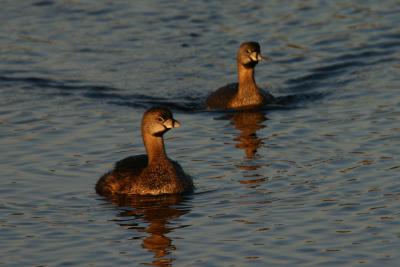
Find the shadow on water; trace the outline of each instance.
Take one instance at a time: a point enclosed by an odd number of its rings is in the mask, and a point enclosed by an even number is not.
[[[8,84],[15,86],[15,84],[20,84],[21,88],[27,90],[42,90],[39,92],[54,96],[62,96],[66,97],[76,95],[90,99],[104,101],[109,104],[111,104],[136,108],[148,108],[157,105],[165,106],[175,110],[188,111],[195,111],[204,109],[204,105],[201,97],[186,96],[178,98],[170,99],[163,97],[143,95],[144,94],[128,93],[124,90],[112,87],[101,85],[97,85],[85,84],[79,81],[73,80],[56,80],[44,78],[30,77],[17,77],[0,75],[0,83],[7,85]]]
[[[323,99],[327,96],[334,93],[333,89],[351,82],[351,78],[346,79],[342,77],[338,82],[337,78],[352,71],[361,69],[365,67],[398,60],[393,55],[400,44],[398,41],[392,41],[373,43],[368,46],[351,50],[341,54],[332,58],[326,58],[319,62],[318,67],[310,69],[307,74],[294,78],[290,78],[286,81],[282,81],[287,84],[284,90],[286,95],[276,97],[276,104],[266,109],[279,109],[296,108],[301,107],[305,103],[319,101]],[[14,86],[18,83],[22,89],[29,90],[41,90],[43,93],[56,96],[65,96],[76,95],[90,99],[101,100],[107,103],[111,104],[136,108],[148,108],[155,105],[160,105],[168,107],[172,109],[190,112],[204,111],[206,107],[203,100],[207,97],[201,93],[187,91],[190,93],[178,97],[168,98],[161,96],[151,96],[142,94],[132,93],[129,91],[103,85],[92,85],[76,80],[56,80],[48,78],[28,77],[21,77],[23,72],[2,70],[0,73],[0,84]],[[281,61],[276,63],[285,64],[292,64],[289,62]],[[208,89],[201,92],[210,92],[214,90],[207,88]],[[326,83],[333,84],[326,89]],[[337,81],[330,82],[334,77]]]
[[[15,86],[15,84],[20,84],[21,88],[25,90],[40,90],[40,92],[53,96],[61,96],[65,97],[72,96],[78,96],[90,99],[103,101],[109,104],[137,108],[148,108],[156,105],[163,106],[176,110],[188,112],[197,112],[206,110],[205,101],[206,95],[201,95],[195,96],[191,95],[187,95],[170,99],[163,97],[146,95],[134,93],[128,93],[124,90],[112,87],[101,85],[95,85],[87,84],[74,80],[55,80],[43,78],[31,77],[17,77],[0,75],[0,83],[5,85],[9,84]],[[320,93],[312,93],[296,94],[277,97],[275,105],[266,106],[261,110],[270,110],[293,109],[298,108],[303,102],[316,101],[324,97],[327,93]]]
[[[161,266],[172,266],[175,259],[170,256],[171,252],[178,249],[173,243],[173,239],[168,236],[168,233],[172,232],[176,229],[186,227],[186,225],[175,225],[171,222],[177,219],[183,215],[190,212],[190,208],[187,204],[187,198],[190,196],[174,195],[165,195],[161,196],[120,197],[115,197],[109,200],[121,208],[117,219],[113,219],[116,223],[130,230],[135,231],[140,234],[140,238],[135,235],[134,239],[138,238],[142,239],[142,248],[152,254],[154,261],[147,263],[141,263],[146,265]],[[141,236],[144,233],[145,237]]]
[[[336,78],[350,72],[352,70],[358,70],[368,66],[379,65],[382,63],[397,61],[398,60],[392,56],[395,52],[387,49],[387,46],[400,46],[399,42],[391,43],[385,43],[372,44],[367,47],[361,48],[356,48],[350,51],[331,58],[326,58],[318,64],[320,67],[310,69],[309,73],[300,77],[288,79],[286,82],[288,91],[295,93],[294,95],[281,98],[282,104],[300,100],[314,100],[312,99],[319,96],[323,97],[324,93],[320,92],[315,94],[309,92],[319,88],[329,79]],[[339,82],[335,82],[335,87],[349,83],[352,80],[342,80]],[[332,91],[324,94],[334,93]]]

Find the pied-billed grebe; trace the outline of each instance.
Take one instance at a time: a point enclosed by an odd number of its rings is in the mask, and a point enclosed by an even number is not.
[[[254,77],[254,68],[262,58],[260,51],[260,45],[256,42],[245,42],[247,43],[242,43],[237,53],[237,60],[238,82],[226,85],[209,95],[206,101],[207,107],[210,109],[227,109],[250,108],[259,107],[274,102],[274,98],[270,93],[260,90],[257,86]]]
[[[141,131],[147,155],[132,156],[119,161],[115,165],[113,170],[103,175],[96,184],[96,190],[98,194],[105,195],[126,195],[130,194],[147,195],[174,194],[189,192],[193,190],[193,183],[191,178],[186,174],[178,163],[169,159],[165,152],[163,134],[169,130],[180,126],[179,122],[174,119],[170,110],[165,108],[151,108],[144,113],[142,120]]]

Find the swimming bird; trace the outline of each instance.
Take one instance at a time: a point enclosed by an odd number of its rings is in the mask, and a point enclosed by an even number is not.
[[[165,151],[163,136],[170,129],[179,127],[180,123],[174,119],[170,109],[157,107],[149,109],[145,112],[142,119],[141,128],[142,136],[147,155],[142,155],[132,156],[121,160],[116,163],[113,170],[103,175],[98,181],[96,185],[96,190],[98,194],[107,196],[110,195],[150,195],[173,194],[179,194],[193,191],[193,182],[190,176],[186,174],[178,163],[169,159]]]
[[[254,73],[255,67],[262,58],[259,42],[246,42],[241,44],[237,53],[237,61],[238,83],[234,83],[226,85],[218,89],[214,92],[210,94],[206,100],[207,109],[237,109],[256,108],[268,104],[274,103],[274,97],[269,93],[260,89],[255,82]]]

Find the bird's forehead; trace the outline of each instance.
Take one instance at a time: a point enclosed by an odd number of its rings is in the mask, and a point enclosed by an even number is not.
[[[259,44],[254,42],[249,42],[251,43],[246,43],[242,45],[242,49],[244,50],[248,50],[259,51],[260,49],[260,48]]]
[[[173,117],[172,116],[172,115],[170,111],[166,109],[157,109],[159,110],[154,110],[153,115],[155,116],[159,116],[165,119]]]

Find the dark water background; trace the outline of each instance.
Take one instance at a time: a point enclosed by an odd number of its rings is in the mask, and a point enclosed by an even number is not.
[[[400,3],[396,0],[372,1],[170,1],[96,1],[62,0],[24,1],[2,0],[0,13],[0,266],[139,266],[143,264],[159,266],[399,266],[400,256]],[[130,199],[111,202],[96,195],[93,188],[99,176],[112,167],[114,162],[127,156],[144,153],[138,126],[144,109],[158,104],[170,106],[183,126],[166,134],[168,156],[178,161],[194,178],[196,193],[191,196]],[[205,111],[202,101],[209,92],[236,79],[235,54],[240,43],[249,40],[260,41],[262,52],[273,60],[260,63],[256,70],[256,81],[282,100],[284,105],[259,111],[227,113]]]

